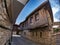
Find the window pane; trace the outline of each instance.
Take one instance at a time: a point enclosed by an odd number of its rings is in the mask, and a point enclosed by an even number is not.
[[[38,21],[39,19],[39,15],[38,11],[35,15],[35,20]]]
[[[33,21],[33,17],[30,17],[30,23],[34,22]]]

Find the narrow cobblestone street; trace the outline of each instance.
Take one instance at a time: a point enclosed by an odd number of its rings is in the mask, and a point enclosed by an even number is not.
[[[20,36],[13,36],[12,45],[41,45],[36,43],[35,43],[27,39]]]

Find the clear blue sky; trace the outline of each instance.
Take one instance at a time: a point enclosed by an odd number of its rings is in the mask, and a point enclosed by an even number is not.
[[[20,22],[24,21],[27,16],[35,9],[45,1],[47,0],[29,0],[29,1],[23,9],[19,15],[16,21],[16,25],[17,23],[19,26]],[[49,0],[51,5],[52,9],[54,16],[53,14],[54,18],[54,21],[58,21],[57,20],[59,21],[57,17],[56,19],[56,16],[55,16],[57,12],[58,12],[60,8],[59,7],[59,0]]]

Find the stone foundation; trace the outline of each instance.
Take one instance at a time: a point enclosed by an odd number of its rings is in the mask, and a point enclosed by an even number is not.
[[[31,30],[25,30],[23,31],[23,35],[22,36],[27,38],[35,42],[39,43],[43,45],[52,45],[52,39],[51,34],[52,36],[51,31],[50,32],[48,28],[42,29],[38,28],[40,29],[36,29],[29,31]],[[27,34],[24,34],[25,33]],[[41,33],[42,33],[42,34],[41,35]]]
[[[6,29],[0,28],[0,45],[4,45],[11,37],[11,31]]]
[[[12,25],[10,21],[7,13],[6,10],[4,2],[4,0],[0,0],[0,45],[5,45],[7,42],[11,37],[11,35]]]

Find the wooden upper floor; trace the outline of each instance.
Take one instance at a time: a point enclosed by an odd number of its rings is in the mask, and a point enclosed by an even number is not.
[[[30,14],[26,17],[25,21],[21,22],[20,24],[20,28],[21,30],[32,29],[40,27],[48,26],[52,24],[53,20],[52,10],[51,9],[50,5],[48,1],[47,1],[42,4],[37,8]]]

